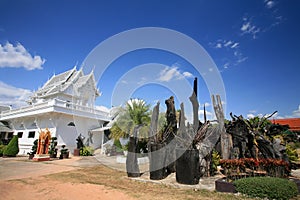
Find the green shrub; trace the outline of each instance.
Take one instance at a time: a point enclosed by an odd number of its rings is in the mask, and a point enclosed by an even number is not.
[[[294,161],[295,163],[298,159],[298,156],[296,148],[292,147],[292,146],[287,144],[286,147],[286,152],[288,156],[289,160],[290,161]]]
[[[94,151],[93,147],[87,146],[85,146],[81,148],[80,151],[80,156],[92,156],[94,152]]]
[[[6,145],[1,144],[0,147],[0,157],[3,156],[3,153],[6,147]]]
[[[114,146],[116,147],[116,151],[118,152],[122,152],[123,151],[122,148],[123,148],[121,144],[119,139],[114,139]]]
[[[243,194],[245,194],[251,197],[255,197],[273,199],[283,199],[281,200],[289,199],[295,196],[297,196],[298,192],[298,189],[296,183],[287,179],[278,178],[272,177],[252,177],[248,178],[245,178],[234,181],[234,185],[235,185],[237,191]]]
[[[4,156],[13,157],[14,157],[18,154],[19,150],[18,140],[18,136],[15,135],[9,143],[3,153]]]

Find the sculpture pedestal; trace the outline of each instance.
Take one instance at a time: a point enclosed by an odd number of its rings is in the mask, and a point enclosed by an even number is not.
[[[74,154],[72,155],[76,156],[80,156],[80,149],[74,149]]]
[[[48,154],[35,154],[33,159],[31,160],[36,161],[49,161],[50,159],[50,155]]]

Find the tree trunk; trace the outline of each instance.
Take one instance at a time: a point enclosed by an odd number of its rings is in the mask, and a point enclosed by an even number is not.
[[[224,124],[224,113],[220,96],[218,95],[216,95],[217,103],[214,96],[212,96],[213,105],[216,116],[219,123],[219,125],[221,133],[221,153],[222,159],[229,159],[230,157],[230,153],[233,146],[232,143],[232,139],[230,134],[226,133],[225,127]]]

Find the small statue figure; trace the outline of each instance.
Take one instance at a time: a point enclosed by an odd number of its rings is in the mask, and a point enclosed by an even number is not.
[[[80,134],[77,138],[76,140],[77,142],[77,149],[80,149],[84,147],[83,142],[83,140],[86,138]]]

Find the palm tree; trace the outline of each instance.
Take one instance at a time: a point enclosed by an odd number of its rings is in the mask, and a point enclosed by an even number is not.
[[[149,111],[150,107],[144,100],[136,99],[130,99],[126,104],[125,109],[122,110],[113,126],[111,130],[111,137],[117,139],[121,137],[127,136],[126,137],[130,136],[128,148],[128,152],[126,160],[126,165],[127,175],[130,177],[136,177],[140,176],[139,166],[137,160],[137,153],[139,153],[138,144],[138,137],[147,137],[148,127],[150,123],[150,115]]]
[[[126,104],[125,108],[121,108],[121,111],[118,117],[111,130],[111,138],[118,139],[122,137],[126,137],[133,136],[133,131],[135,127],[140,127],[138,133],[138,137],[146,137],[148,129],[144,127],[148,127],[150,123],[150,115],[149,108],[150,110],[150,105],[145,102],[144,100],[138,99],[130,99]]]

